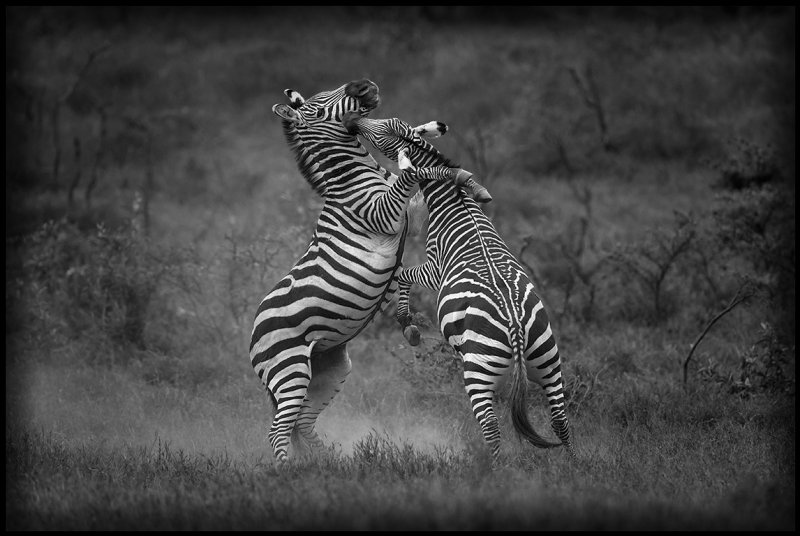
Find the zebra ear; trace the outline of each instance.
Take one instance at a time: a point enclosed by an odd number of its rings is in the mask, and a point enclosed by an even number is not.
[[[305,100],[300,93],[292,89],[285,89],[284,91],[285,95],[289,98],[290,102],[290,106],[294,109],[298,108],[304,104]]]
[[[288,105],[284,104],[275,104],[272,108],[273,112],[284,120],[297,124],[303,122],[299,114],[295,109]]]
[[[437,138],[449,131],[447,125],[438,121],[431,121],[431,122],[418,126],[413,129],[417,134],[424,138],[431,139]]]

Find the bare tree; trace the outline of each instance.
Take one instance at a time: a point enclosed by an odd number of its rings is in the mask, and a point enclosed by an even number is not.
[[[74,192],[80,182],[82,169],[81,162],[81,142],[79,137],[75,135],[74,140],[75,168],[75,173],[72,181],[69,187],[67,196],[68,198],[68,206],[71,208],[73,204]]]
[[[726,306],[710,320],[702,331],[690,346],[690,350],[683,363],[683,382],[686,386],[688,379],[688,369],[689,363],[697,347],[705,336],[717,321],[730,312],[738,305],[751,298],[755,293],[756,287],[750,279],[745,279],[742,283]]]
[[[593,195],[591,187],[584,182],[575,179],[577,171],[570,161],[563,139],[557,134],[546,134],[545,139],[554,145],[561,165],[565,170],[567,184],[573,196],[583,209],[583,214],[567,225],[568,232],[560,233],[547,248],[551,254],[557,254],[562,261],[566,262],[566,270],[561,270],[564,295],[562,300],[561,315],[570,314],[570,301],[580,284],[588,291],[587,299],[582,308],[582,315],[585,319],[591,315],[596,293],[597,278],[608,259],[606,255],[595,255],[599,260],[589,260],[589,253],[595,250],[593,235],[591,231],[593,216]],[[519,253],[519,259],[529,270],[534,278],[540,279],[533,269],[532,265],[525,261],[524,254],[536,241],[531,235],[523,239],[523,245]]]
[[[568,70],[586,105],[595,115],[598,125],[603,149],[607,152],[617,152],[617,147],[610,142],[606,114],[597,84],[594,77],[591,65],[587,64],[582,77],[575,68],[569,66]]]
[[[649,294],[653,304],[652,313],[655,320],[663,318],[665,313],[663,301],[663,295],[665,282],[669,273],[681,257],[688,252],[697,235],[696,224],[689,216],[676,212],[677,226],[670,232],[655,230],[651,231],[644,240],[625,246],[611,255],[611,259],[627,273],[639,281]]]
[[[97,112],[99,116],[99,139],[89,182],[84,193],[84,199],[87,205],[91,206],[91,196],[93,191],[96,186],[98,181],[101,163],[105,151],[107,135],[107,115],[105,106],[101,105],[97,107]]]
[[[478,179],[484,187],[491,190],[489,183],[501,173],[505,166],[502,160],[495,159],[490,157],[492,141],[479,126],[469,131],[466,135],[454,131],[453,135],[457,143],[465,150],[475,167],[472,171],[476,174]],[[491,217],[495,212],[495,203],[490,203],[482,205],[482,209]]]
[[[110,43],[105,43],[100,46],[89,53],[86,61],[82,67],[78,72],[73,82],[67,90],[57,97],[53,105],[51,116],[52,138],[53,149],[54,153],[52,167],[52,184],[55,188],[59,181],[61,154],[61,109],[74,93],[80,83],[88,71],[97,56],[106,50],[110,47]]]

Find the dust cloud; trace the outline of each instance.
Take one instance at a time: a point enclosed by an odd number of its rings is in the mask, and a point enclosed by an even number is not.
[[[149,447],[159,442],[190,454],[214,455],[224,454],[234,459],[252,463],[271,462],[272,457],[266,434],[271,418],[271,407],[264,394],[254,387],[252,376],[242,377],[239,384],[214,390],[185,389],[163,384],[148,384],[125,370],[110,370],[86,366],[72,367],[64,365],[48,366],[37,364],[7,376],[7,421],[9,414],[17,425],[34,432],[43,432],[71,446],[92,445],[110,449]],[[398,445],[410,444],[423,453],[445,448],[461,449],[464,445],[459,433],[469,415],[452,420],[443,415],[399,409],[380,408],[366,413],[352,403],[358,394],[343,392],[319,418],[318,430],[324,442],[347,456],[358,442],[372,433],[387,438]]]

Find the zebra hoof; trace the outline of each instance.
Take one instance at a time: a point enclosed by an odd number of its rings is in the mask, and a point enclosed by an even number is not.
[[[473,193],[473,198],[476,202],[485,204],[491,202],[493,198],[489,192],[484,188],[479,190],[478,190]]]
[[[419,345],[420,339],[420,333],[418,328],[414,325],[410,325],[402,329],[404,336],[411,346],[415,346]]]
[[[276,459],[274,462],[274,468],[278,474],[285,474],[289,472],[290,468],[290,462],[285,458],[281,459]]]
[[[462,169],[456,169],[456,176],[453,182],[458,186],[462,186],[466,185],[473,175],[472,173]]]

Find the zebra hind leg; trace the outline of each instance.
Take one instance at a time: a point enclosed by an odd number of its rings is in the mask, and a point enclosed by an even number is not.
[[[571,458],[578,459],[571,440],[571,437],[569,423],[562,405],[559,409],[551,406],[551,425],[553,430],[562,443],[566,448]]]
[[[276,467],[280,470],[285,470],[288,465],[288,453],[289,443],[305,398],[311,376],[308,357],[302,355],[283,359],[284,366],[273,378],[269,390],[275,403],[275,413],[268,434],[268,438],[273,451]]]
[[[528,380],[538,384],[544,389],[551,412],[551,427],[572,458],[577,459],[572,443],[569,423],[565,410],[566,401],[564,395],[563,383],[559,358],[551,368],[543,370],[537,369],[534,365],[534,360],[528,360],[527,365]],[[553,346],[552,354],[558,359],[557,348]]]
[[[470,400],[473,413],[479,424],[485,442],[489,448],[491,456],[493,470],[500,466],[500,452],[501,440],[499,422],[494,410],[494,397],[497,387],[496,382],[499,377],[493,372],[487,370],[482,367],[479,359],[470,359],[469,353],[461,353],[464,365],[464,374],[465,388]]]
[[[499,468],[500,464],[500,448],[501,444],[499,424],[498,420],[494,411],[493,402],[493,392],[488,393],[474,393],[470,398],[473,412],[480,426],[484,440],[489,448],[492,462],[491,466],[493,470]]]
[[[322,451],[325,447],[315,428],[315,424],[320,413],[326,408],[341,389],[352,367],[345,344],[326,351],[312,354],[311,361],[312,378],[298,416],[292,439],[297,446],[302,445],[308,454]]]

